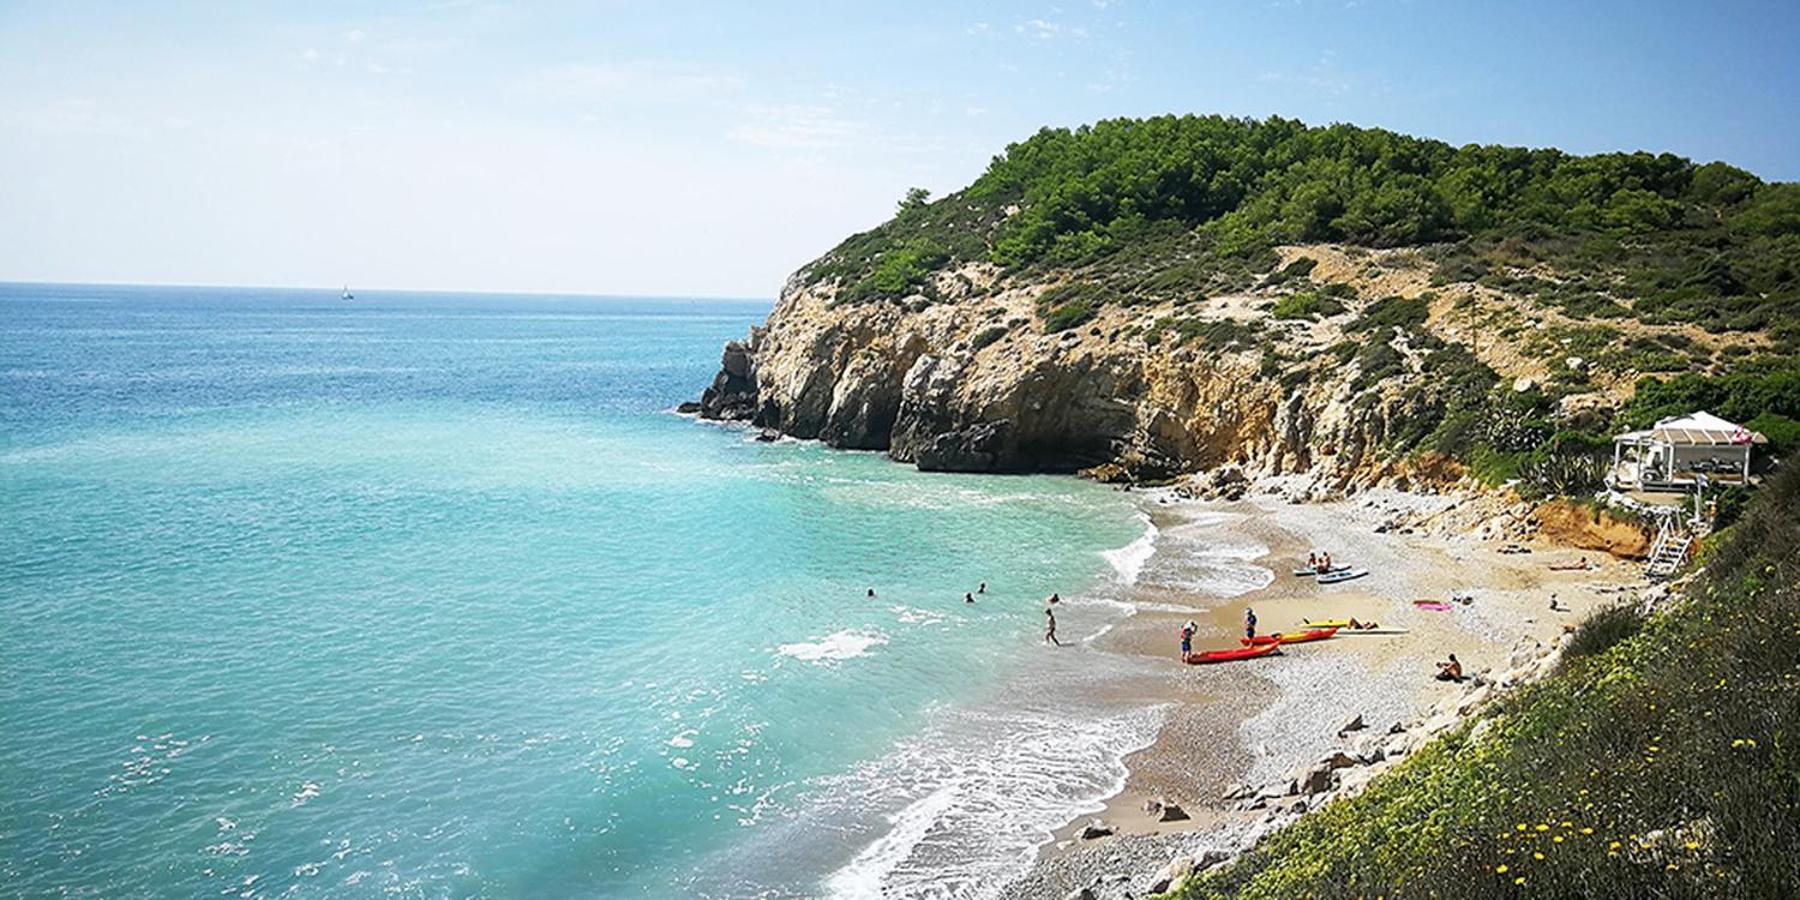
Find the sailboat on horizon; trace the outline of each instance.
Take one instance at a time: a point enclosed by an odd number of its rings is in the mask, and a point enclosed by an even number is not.
[[[354,295],[348,288],[347,284],[345,284],[342,290],[341,299],[347,301],[351,301],[355,299]]]

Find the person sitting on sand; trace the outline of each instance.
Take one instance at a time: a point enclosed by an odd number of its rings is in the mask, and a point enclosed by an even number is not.
[[[1348,619],[1348,627],[1352,630],[1367,630],[1379,628],[1379,623],[1371,621],[1369,622],[1361,622],[1353,617]]]
[[[1552,592],[1549,597],[1549,610],[1556,612],[1565,612],[1569,611],[1568,607],[1560,603],[1557,593]]]
[[[1309,552],[1307,567],[1310,569],[1317,570],[1319,565],[1316,552]]]
[[[1257,619],[1252,608],[1246,607],[1245,614],[1245,637],[1252,640],[1256,635]]]
[[[1436,680],[1460,683],[1463,679],[1463,668],[1454,654],[1449,654],[1447,662],[1441,662],[1437,664],[1438,670]]]
[[[970,604],[976,603],[975,602],[973,595],[969,593],[965,593],[965,603]]]
[[[1180,640],[1180,657],[1185,660],[1191,653],[1192,638],[1197,630],[1197,623],[1191,620],[1179,630]]]
[[[1331,571],[1332,567],[1332,558],[1330,552],[1324,551],[1321,556],[1318,565],[1318,570],[1322,573],[1327,573]]]
[[[1060,646],[1060,642],[1056,636],[1056,622],[1053,609],[1047,607],[1045,610],[1046,620],[1046,631],[1044,637],[1044,642],[1051,643],[1056,646]]]

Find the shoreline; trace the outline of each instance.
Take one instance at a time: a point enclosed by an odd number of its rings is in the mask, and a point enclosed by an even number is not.
[[[1431,495],[1379,489],[1328,502],[1289,503],[1263,484],[1263,491],[1235,501],[1183,499],[1167,488],[1143,492],[1138,502],[1156,530],[1156,542],[1123,599],[1135,610],[1096,641],[1097,649],[1152,665],[1154,698],[1170,707],[1151,745],[1126,756],[1124,784],[1092,815],[1077,810],[1038,851],[1031,866],[1001,890],[1001,897],[1069,896],[1087,888],[1099,897],[1146,893],[1159,870],[1174,858],[1222,859],[1308,806],[1306,799],[1250,800],[1254,787],[1294,776],[1320,758],[1429,717],[1446,703],[1456,706],[1469,686],[1433,681],[1434,662],[1456,652],[1470,676],[1490,677],[1549,645],[1593,610],[1614,601],[1620,587],[1643,584],[1638,567],[1598,553],[1524,540],[1531,553],[1500,553],[1517,529],[1501,496],[1489,493]],[[1305,618],[1370,618],[1405,634],[1351,635],[1289,648],[1279,657],[1205,667],[1179,663],[1174,631],[1189,618],[1199,623],[1195,651],[1236,645],[1245,606],[1257,608],[1260,633],[1291,630]],[[1251,562],[1273,573],[1267,583],[1238,592],[1196,590],[1183,556],[1202,556],[1198,569],[1237,574],[1211,541],[1263,548]],[[1330,586],[1288,574],[1314,546],[1331,550],[1335,559],[1372,570],[1366,577]],[[1458,593],[1474,599],[1443,613],[1414,609],[1414,599],[1445,599]],[[1188,818],[1165,822],[1145,809],[1150,801],[1177,803]],[[1080,833],[1097,817],[1114,834],[1084,841]],[[1599,565],[1590,571],[1551,571],[1582,557]],[[1365,727],[1342,735],[1339,729],[1357,717]],[[1563,608],[1550,610],[1552,592]]]

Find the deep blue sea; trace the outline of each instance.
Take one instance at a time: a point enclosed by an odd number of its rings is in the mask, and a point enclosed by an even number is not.
[[[333,291],[0,284],[0,894],[109,896],[756,897],[981,896],[1075,810],[1117,787],[1120,756],[1150,739],[1150,711],[1092,705],[1069,686],[1104,664],[1083,642],[1123,614],[1107,597],[1142,559],[1145,519],[1124,494],[1068,478],[925,475],[875,455],[797,442],[756,443],[745,430],[695,422],[669,411],[711,380],[722,345],[765,317],[767,302],[367,292],[347,303]],[[1065,652],[1042,646],[1042,598],[1054,590],[1074,599],[1060,614]],[[962,596],[984,580],[989,590],[972,606]]]

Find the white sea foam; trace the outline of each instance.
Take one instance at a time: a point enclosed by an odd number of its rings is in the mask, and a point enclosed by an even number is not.
[[[901,605],[890,606],[890,611],[895,613],[897,621],[907,624],[933,624],[943,621],[945,617],[941,614],[930,610],[909,607]]]
[[[888,809],[883,829],[847,863],[835,870],[823,884],[829,896],[846,900],[887,897],[989,898],[1030,862],[1036,850],[1069,818],[1096,811],[1125,784],[1124,757],[1151,743],[1166,709],[1057,709],[1049,699],[1012,705],[950,711],[937,727],[845,777],[826,782],[843,801]]]
[[[887,643],[887,637],[879,632],[860,629],[846,629],[808,641],[780,645],[775,651],[781,655],[817,664],[826,664],[868,655],[871,648]]]
[[[306,782],[298,792],[292,798],[291,807],[298,807],[303,806],[321,793],[321,787],[315,782]]]
[[[923,842],[932,826],[954,809],[960,798],[959,786],[951,784],[934,791],[888,818],[892,829],[867,847],[849,864],[833,873],[825,882],[831,897],[841,900],[882,900],[886,881],[906,860],[913,850]]]
[[[1122,582],[1128,585],[1135,584],[1146,563],[1156,554],[1159,530],[1148,514],[1141,512],[1137,515],[1146,528],[1137,539],[1122,547],[1103,552],[1102,555],[1113,568]]]
[[[1222,598],[1236,597],[1268,586],[1274,579],[1274,571],[1256,563],[1269,554],[1269,548],[1264,544],[1235,537],[1221,527],[1229,520],[1221,518],[1198,522],[1189,522],[1162,533],[1155,563],[1141,574],[1142,584],[1163,589]]]
[[[683,749],[690,748],[694,745],[693,737],[699,733],[694,730],[686,730],[670,738],[666,743],[670,746]]]

